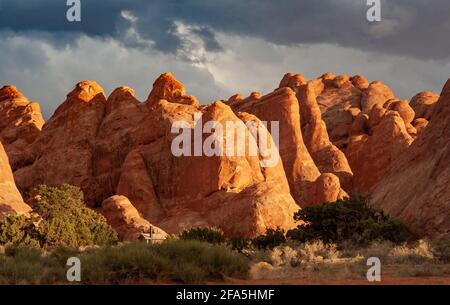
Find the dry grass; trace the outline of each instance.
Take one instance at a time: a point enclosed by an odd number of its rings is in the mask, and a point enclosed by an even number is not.
[[[304,243],[288,243],[270,250],[252,252],[253,264],[250,271],[250,275],[254,280],[267,279],[303,279],[320,280],[365,279],[368,268],[366,264],[368,257],[378,257],[382,265],[382,274],[397,277],[450,276],[450,264],[439,259],[436,254],[436,249],[427,241],[421,240],[414,244],[397,246],[389,242],[376,242],[365,248],[358,248],[353,245],[343,245],[325,244],[319,241]],[[447,253],[440,253],[440,257],[448,257]]]
[[[0,284],[68,284],[65,276],[67,269],[66,262],[69,257],[75,256],[81,259],[81,284],[126,284],[170,282],[177,282],[190,284],[197,283],[205,283],[209,281],[223,281],[226,277],[241,278],[246,278],[249,268],[249,260],[243,255],[231,250],[223,245],[214,245],[197,241],[168,240],[160,244],[128,243],[105,247],[92,247],[83,251],[61,248],[54,249],[50,252],[44,252],[39,248],[16,247],[7,247],[4,254],[0,254]]]

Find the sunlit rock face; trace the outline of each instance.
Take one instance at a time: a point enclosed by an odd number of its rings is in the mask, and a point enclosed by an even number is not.
[[[170,146],[176,135],[170,131],[174,122],[182,121],[193,128],[195,116],[201,114],[204,122],[215,121],[222,123],[233,122],[244,125],[246,143],[253,139],[243,120],[256,118],[240,118],[229,106],[219,102],[201,107],[194,97],[185,95],[185,89],[171,74],[167,73],[157,79],[147,101],[140,103],[134,96],[134,91],[127,87],[119,87],[107,98],[99,85],[91,81],[80,82],[46,123],[40,135],[27,149],[32,158],[30,164],[17,169],[15,174],[18,185],[26,189],[38,184],[58,185],[64,183],[80,186],[84,190],[86,202],[93,207],[99,207],[104,200],[114,195],[124,195],[144,218],[167,232],[174,233],[190,227],[203,226],[219,226],[229,235],[253,236],[264,233],[266,229],[279,227],[288,229],[294,226],[293,213],[299,209],[291,195],[281,159],[271,168],[262,168],[259,155],[227,156],[174,156]]]
[[[5,86],[0,89],[0,140],[8,154],[11,166],[14,170],[25,165],[30,161],[30,157],[24,153],[27,147],[36,140],[40,133],[44,122],[40,109],[39,104],[35,102],[31,102],[14,86]]]
[[[192,227],[219,226],[227,235],[252,237],[264,233],[266,229],[279,227],[286,230],[295,226],[293,215],[300,207],[334,201],[352,195],[364,195],[373,206],[405,221],[420,235],[436,237],[448,236],[449,227],[449,137],[448,131],[450,97],[448,83],[440,96],[429,92],[420,92],[410,102],[397,99],[391,89],[380,81],[370,82],[362,76],[336,75],[329,72],[316,79],[307,80],[300,74],[287,73],[274,91],[267,94],[253,92],[246,98],[239,94],[210,104],[202,104],[194,97],[186,94],[184,86],[171,73],[163,73],[155,82],[146,102],[137,100],[133,89],[125,86],[119,87],[107,98],[98,83],[90,81],[79,82],[45,125],[37,103],[29,102],[13,85],[0,88],[0,139],[5,147],[1,162],[0,198],[9,205],[7,209],[15,213],[28,213],[30,208],[23,201],[12,178],[11,164],[17,186],[25,190],[39,184],[56,185],[67,183],[83,188],[87,205],[101,210],[123,240],[134,240],[152,225],[168,233],[176,233]],[[216,131],[207,127],[209,121],[225,126],[229,123],[239,127],[219,135],[216,139],[236,152],[243,148],[243,154],[205,154],[202,147]],[[249,153],[258,142],[252,127],[265,132],[265,139],[274,144],[272,156],[276,162],[266,167],[267,157],[260,152],[254,154]],[[186,143],[191,153],[200,141],[200,154],[175,154],[173,143],[179,138],[181,129],[173,127],[183,121],[184,130],[190,135]],[[233,141],[241,136],[244,144]]]
[[[2,144],[0,143],[0,220],[6,215],[27,215],[32,210],[28,205],[24,203],[22,197],[17,188],[15,184],[12,172],[10,167],[8,158]]]
[[[426,236],[434,238],[450,238],[450,123],[450,79],[444,87],[432,114],[430,122],[413,143],[400,155],[395,159],[395,163],[391,171],[378,185],[372,193],[370,202],[373,207],[381,209],[394,217],[402,219],[420,236]]]

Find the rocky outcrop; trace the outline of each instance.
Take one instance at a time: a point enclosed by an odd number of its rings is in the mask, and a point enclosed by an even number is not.
[[[411,106],[415,113],[415,119],[423,118],[429,121],[434,110],[435,105],[439,98],[439,95],[429,91],[425,91],[419,93],[412,98],[410,102],[410,106]]]
[[[39,135],[44,122],[40,109],[39,104],[35,102],[31,102],[14,86],[5,86],[0,89],[0,140],[3,144],[8,154],[11,166],[13,170],[27,165],[30,161],[30,157],[25,152],[29,145],[34,142]]]
[[[268,124],[272,122],[279,122],[279,151],[291,190],[296,201],[302,206],[309,204],[309,190],[320,175],[320,172],[315,164],[304,143],[300,125],[300,113],[299,104],[294,91],[288,87],[284,87],[262,97],[254,94],[247,98],[237,103],[231,105],[235,112],[249,112]]]
[[[287,228],[293,226],[292,213],[298,209],[290,194],[281,161],[273,168],[266,170],[261,167],[259,156],[246,153],[249,147],[245,147],[244,155],[237,155],[236,145],[230,145],[234,152],[232,156],[222,155],[175,156],[171,149],[173,141],[177,135],[171,132],[172,123],[183,121],[190,136],[191,152],[195,153],[195,142],[204,143],[210,134],[206,133],[199,138],[195,137],[195,126],[202,127],[207,121],[214,121],[226,126],[227,122],[232,122],[241,130],[227,131],[223,136],[223,141],[226,145],[229,136],[242,135],[246,143],[252,142],[252,136],[243,121],[226,105],[220,102],[199,108],[192,105],[179,104],[161,100],[158,104],[151,107],[149,115],[139,130],[153,130],[147,134],[138,134],[144,144],[131,151],[123,167],[136,165],[139,172],[143,174],[137,184],[133,182],[137,177],[129,174],[132,170],[122,171],[118,188],[139,206],[144,206],[143,198],[149,198],[159,209],[149,209],[148,213],[152,213],[153,222],[168,232],[177,232],[195,226],[219,226],[229,235],[251,236],[265,232],[266,228],[279,226]],[[202,123],[194,120],[197,114],[202,114]],[[146,190],[145,194],[140,193],[136,186],[141,186],[141,190]],[[137,194],[141,198],[134,199],[132,194]],[[150,128],[153,124],[158,124],[159,128]]]
[[[344,190],[351,191],[353,173],[343,152],[336,147],[329,139],[326,125],[322,118],[321,112],[317,102],[313,86],[308,84],[298,88],[297,96],[300,104],[301,114],[301,127],[303,135],[305,139],[305,143],[314,161],[321,173],[330,173],[336,175],[340,184]]]
[[[287,87],[294,88],[298,87],[304,84],[305,84],[306,81],[304,76],[300,74],[286,73],[283,77],[281,81],[280,80],[279,88]]]
[[[389,173],[373,191],[370,201],[371,205],[386,212],[392,216],[399,218],[406,222],[417,234],[434,238],[450,238],[450,193],[449,189],[450,179],[450,79],[444,87],[439,99],[436,104],[429,124],[407,150],[396,157],[395,164]]]
[[[123,171],[122,168],[126,162],[127,157],[134,148],[151,140],[139,135],[150,133],[157,133],[157,136],[148,136],[151,138],[155,138],[164,134],[162,131],[158,132],[158,123],[150,119],[150,111],[134,97],[134,90],[128,87],[121,87],[114,90],[106,101],[104,117],[102,119],[92,147],[92,174],[99,191],[96,195],[93,205],[99,205],[104,199],[116,194],[119,181]],[[126,172],[141,180],[147,176],[145,173],[137,172],[138,168],[130,168]],[[145,198],[148,205],[151,206],[152,202]],[[141,128],[146,121],[147,124],[146,129]],[[129,197],[133,199],[133,204],[137,204],[134,197]],[[132,181],[134,184],[138,181]],[[125,193],[118,193],[125,195]]]
[[[434,111],[435,106],[438,99],[439,99],[439,95],[429,91],[425,91],[419,93],[412,98],[409,104],[412,109],[414,110],[415,114],[414,120],[411,125],[414,127],[416,132],[416,136],[420,134],[425,128],[428,124]]]
[[[412,124],[416,131],[416,136],[417,136],[427,127],[429,122],[426,119],[422,118],[417,118],[419,119],[415,119]]]
[[[331,203],[335,202],[339,199],[342,199],[349,196],[341,187],[339,179],[336,175],[329,173],[322,173],[312,185],[311,189],[309,191],[309,203],[314,204]]]
[[[369,194],[372,188],[384,178],[394,164],[399,154],[406,150],[413,140],[406,130],[405,124],[400,115],[394,111],[388,111],[381,115],[377,120],[373,119],[375,117],[374,113],[371,117],[362,114],[355,122],[352,130],[352,134],[346,151],[349,162],[354,174],[353,179],[353,187],[352,192],[365,196]]]
[[[296,92],[297,86],[303,84],[303,79],[301,75],[286,74],[279,86],[290,85],[294,87],[281,87],[268,95],[262,96],[256,93],[252,93],[248,98],[238,100],[231,98],[228,101],[235,112],[247,112],[254,115],[269,125],[273,122],[279,122],[279,151],[287,177],[293,197],[299,205],[303,207],[309,205],[323,203],[322,198],[330,198],[335,202],[339,195],[345,194],[342,190],[338,179],[334,179],[335,184],[329,189],[319,179],[321,172],[316,164],[307,147],[304,140],[305,135],[302,132],[301,123],[302,121],[300,107]],[[275,134],[271,130],[272,137]],[[314,192],[321,192],[317,194]]]
[[[264,233],[267,228],[281,227],[287,229],[295,225],[292,216],[298,208],[290,193],[288,182],[277,150],[278,162],[269,169],[262,166],[263,156],[247,154],[250,143],[256,142],[244,121],[252,120],[258,123],[258,119],[242,113],[238,115],[228,106],[221,102],[205,106],[199,106],[195,98],[186,95],[183,85],[167,72],[156,80],[147,101],[141,103],[134,96],[133,89],[126,87],[117,88],[107,100],[100,86],[89,81],[80,82],[45,125],[40,136],[28,149],[33,156],[33,163],[14,172],[20,187],[29,187],[42,183],[53,185],[67,183],[82,187],[89,205],[99,207],[106,198],[115,195],[125,195],[142,216],[167,232],[174,233],[195,226],[217,226],[222,228],[227,235],[253,236]],[[219,154],[205,155],[194,155],[197,143],[202,147],[204,142],[213,131],[202,133],[202,129],[208,121],[220,122],[224,127],[228,121],[242,129],[232,130],[221,137],[224,144],[231,135],[244,135],[246,146],[243,154],[239,154],[235,143],[230,146],[237,152],[231,156]],[[191,155],[178,155],[173,152],[172,144],[180,130],[189,134],[189,141],[183,144],[192,146]],[[183,128],[173,130],[173,125],[181,122]]]
[[[101,211],[107,220],[108,223],[115,229],[118,234],[119,241],[138,241],[142,233],[149,233],[158,235],[158,238],[166,238],[168,234],[161,229],[153,225],[147,220],[142,217],[130,201],[124,196],[115,195],[103,201]]]
[[[158,103],[161,100],[166,100],[175,103],[191,105],[195,106],[199,106],[199,102],[195,97],[191,95],[187,95],[183,84],[176,80],[170,72],[162,74],[153,84],[153,89],[150,94],[148,98],[148,102],[152,104]]]
[[[18,185],[22,187],[27,188],[44,183],[48,185],[55,186],[66,183],[81,187],[85,193],[86,200],[92,204],[99,191],[92,174],[92,149],[95,144],[96,136],[104,115],[106,100],[103,90],[99,85],[91,81],[85,81],[77,84],[74,90],[67,95],[67,99],[58,107],[54,114],[46,123],[39,137],[27,150],[33,161],[31,165],[20,168],[14,174]]]
[[[326,124],[330,139],[333,144],[344,152],[350,165],[353,176],[352,184],[348,192],[363,195],[368,195],[373,187],[383,179],[395,161],[397,155],[403,152],[427,124],[421,120],[414,120],[415,116],[414,110],[407,101],[396,99],[391,89],[380,81],[369,82],[362,76],[357,75],[352,77],[346,75],[338,76],[331,74],[325,74],[321,78],[308,82],[317,88],[322,88],[316,99],[322,114],[323,120]]]
[[[368,115],[361,112],[355,120],[352,126],[351,135],[348,141],[348,146],[345,151],[354,174],[352,192],[357,193],[364,196],[368,195],[373,187],[382,180],[392,167],[398,155],[405,151],[413,141],[418,131],[411,124],[414,117],[414,112],[406,101],[390,100],[381,105],[379,104],[374,105]]]
[[[12,86],[0,89],[0,134],[14,168],[14,174],[18,187],[26,189],[42,183],[50,185],[71,184],[81,187],[90,206],[101,209],[111,224],[117,229],[122,240],[134,240],[152,224],[169,233],[176,233],[192,227],[218,226],[229,236],[251,237],[264,233],[268,227],[288,229],[295,226],[292,216],[300,207],[334,201],[352,194],[371,196],[373,205],[407,221],[419,234],[429,236],[448,236],[448,219],[440,214],[448,215],[448,150],[449,84],[445,87],[439,101],[429,92],[417,94],[411,102],[396,99],[389,87],[378,81],[370,83],[362,76],[337,75],[327,73],[316,79],[307,81],[302,75],[289,73],[284,76],[277,89],[265,95],[253,91],[246,99],[237,93],[228,100],[201,105],[195,97],[186,94],[185,87],[168,72],[156,79],[147,101],[139,102],[130,87],[118,87],[107,99],[99,85],[91,81],[80,82],[42,128],[38,106],[30,102]],[[9,212],[27,213],[30,209],[23,201],[14,185],[7,159],[3,153],[0,186],[0,198]],[[262,149],[260,139],[268,146]]]
[[[330,139],[335,146],[344,151],[348,143],[348,139],[352,124],[356,117],[361,111],[361,100],[365,89],[368,84],[364,85],[367,81],[362,76],[356,76],[350,79],[351,82],[347,82],[345,87],[339,86],[333,82],[326,87],[322,79],[311,80],[310,83],[323,88],[318,94],[316,92],[316,99],[322,114],[322,118],[327,125],[327,129]],[[353,85],[353,83],[357,84],[358,86]]]
[[[373,107],[373,106],[378,105],[382,106],[385,102],[396,97],[388,86],[379,81],[375,81],[370,83],[367,89],[364,90],[361,101],[361,111],[365,113],[369,113]]]
[[[4,215],[17,214],[22,214],[27,215],[31,210],[30,206],[24,203],[23,199],[16,186],[14,180],[13,174],[9,165],[9,161],[5,151],[1,142],[0,143],[0,220]]]
[[[339,76],[327,75],[315,80],[309,82],[320,83],[323,88],[317,96],[316,99],[322,113],[322,117],[326,124],[330,139],[335,146],[344,151],[348,145],[353,123],[359,114],[369,114],[374,106],[382,106],[389,100],[395,98],[389,87],[379,81],[375,81],[370,84],[363,76],[357,75],[352,77],[346,76]]]

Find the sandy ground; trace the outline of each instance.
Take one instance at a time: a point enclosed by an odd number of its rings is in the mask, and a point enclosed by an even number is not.
[[[401,277],[383,276],[380,282],[369,282],[366,280],[359,279],[351,280],[353,279],[331,280],[319,280],[297,279],[279,279],[249,280],[232,279],[228,278],[225,283],[232,284],[265,285],[450,285],[450,277]]]

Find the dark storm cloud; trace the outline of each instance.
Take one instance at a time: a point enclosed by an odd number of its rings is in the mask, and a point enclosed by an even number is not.
[[[67,8],[65,0],[48,0],[34,1],[0,0],[0,9],[2,13],[0,20],[0,28],[9,28],[15,31],[23,31],[36,30],[56,33],[65,32],[81,32],[93,36],[108,36],[120,39],[122,30],[129,26],[128,21],[121,17],[121,12],[126,9],[139,19],[132,25],[141,38],[154,42],[154,48],[168,52],[174,52],[180,47],[180,40],[174,30],[174,20],[197,26],[196,33],[205,41],[205,47],[212,51],[221,49],[214,36],[214,31],[261,38],[267,41],[284,45],[291,45],[308,43],[330,43],[363,50],[397,54],[424,59],[448,59],[450,46],[450,0],[382,0],[382,23],[369,23],[366,19],[366,0],[247,0],[212,1],[208,0],[155,0],[151,1],[137,0],[126,1],[114,0],[95,1],[91,0],[82,0],[82,23],[68,23],[65,18]],[[132,40],[123,43],[133,44]]]
[[[186,86],[190,94],[194,94],[204,103],[240,92],[245,95],[253,91],[270,92],[286,71],[301,72],[309,79],[330,71],[340,74],[363,74],[370,80],[380,79],[390,86],[399,97],[409,98],[421,90],[440,91],[450,69],[450,0],[382,0],[382,23],[369,23],[366,19],[366,0],[110,0],[82,0],[82,22],[69,23],[66,19],[66,0],[0,0],[0,84],[14,84],[30,98],[39,101],[47,118],[77,82],[84,79],[94,79],[104,86],[107,93],[124,84],[135,88],[139,99],[145,99],[155,78],[163,72],[172,71]]]

